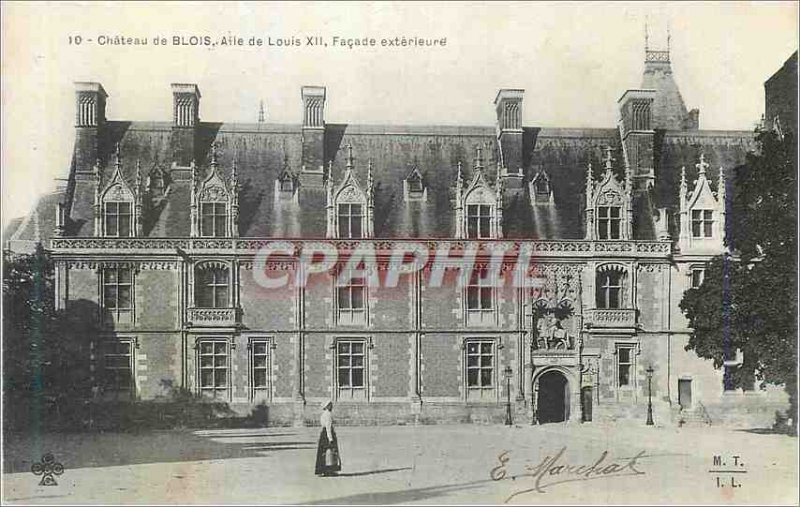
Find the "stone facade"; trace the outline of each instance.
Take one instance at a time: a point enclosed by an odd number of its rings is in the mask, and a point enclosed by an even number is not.
[[[725,176],[754,146],[751,132],[701,131],[685,110],[667,111],[680,98],[666,58],[647,50],[645,82],[655,82],[656,89],[628,90],[619,101],[621,124],[610,129],[547,129],[521,126],[523,90],[501,90],[495,99],[498,127],[377,127],[325,123],[325,88],[302,88],[302,125],[232,125],[200,121],[200,92],[195,84],[174,84],[173,124],[117,122],[105,119],[106,91],[97,83],[80,83],[77,94],[78,136],[67,185],[36,210],[36,238],[21,224],[13,239],[45,241],[57,261],[58,305],[67,309],[78,300],[94,304],[107,332],[91,338],[99,396],[145,400],[166,398],[171,388],[180,387],[226,403],[244,414],[265,403],[271,424],[315,424],[320,401],[335,399],[338,421],[367,424],[504,421],[508,399],[516,422],[582,421],[631,418],[643,421],[650,394],[657,421],[715,419],[715,408],[742,394],[723,393],[722,372],[684,349],[690,331],[677,305],[684,291],[699,282],[705,261],[722,252],[725,215]],[[432,255],[443,249],[452,257],[441,284],[430,282],[436,270],[431,264],[399,276],[396,286],[341,289],[334,266],[309,275],[322,242],[346,257],[363,248],[382,279],[398,245],[413,242]],[[458,286],[455,270],[468,265],[473,249],[475,265],[490,269],[495,261],[507,283],[486,289]],[[43,233],[38,220],[49,211],[57,222]],[[289,284],[269,289],[263,283],[286,275]],[[516,287],[511,279],[527,276],[534,286]],[[666,130],[658,126],[680,120],[685,128]],[[107,353],[109,341],[120,345]]]

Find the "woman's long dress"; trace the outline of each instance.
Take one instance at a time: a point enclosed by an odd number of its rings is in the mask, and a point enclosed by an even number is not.
[[[320,419],[322,428],[319,439],[316,458],[315,470],[315,474],[320,475],[332,474],[341,470],[341,462],[336,434],[332,424],[332,418],[330,412],[324,411]],[[326,465],[325,460],[325,451],[330,448],[333,450],[333,465]],[[328,438],[328,431],[330,431],[331,439]]]

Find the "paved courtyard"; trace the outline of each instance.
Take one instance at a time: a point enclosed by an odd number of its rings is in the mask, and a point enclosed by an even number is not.
[[[365,504],[588,503],[757,503],[798,503],[797,464],[798,439],[780,435],[702,427],[669,428],[589,424],[584,425],[500,426],[458,425],[448,426],[338,427],[343,468],[339,477],[316,477],[313,473],[318,428],[275,428],[195,431],[163,431],[134,434],[50,434],[37,439],[9,434],[5,440],[3,498],[6,503],[66,504],[85,503]],[[40,478],[30,472],[31,465],[49,451],[66,468],[55,486],[39,486]]]

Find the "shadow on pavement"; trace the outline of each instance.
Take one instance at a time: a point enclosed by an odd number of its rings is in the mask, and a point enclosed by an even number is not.
[[[396,504],[406,502],[412,502],[430,499],[450,493],[479,487],[482,484],[494,482],[490,480],[477,481],[465,483],[441,486],[435,486],[423,488],[409,489],[387,492],[364,493],[308,502],[304,505],[326,505],[331,504],[335,505],[346,504]]]
[[[353,477],[380,474],[401,471],[407,470],[411,470],[411,467],[405,467],[403,468],[397,468],[377,470],[360,472],[338,473],[337,476],[342,477]]]
[[[119,432],[81,433],[10,434],[5,437],[3,460],[5,473],[29,472],[33,463],[40,461],[43,454],[53,453],[57,461],[63,464],[66,470],[82,468],[212,460],[254,457],[260,457],[272,452],[304,451],[316,448],[316,441],[303,440],[307,435],[284,431],[274,433],[264,430],[257,430],[250,434],[240,431],[235,432],[164,430],[132,434]]]

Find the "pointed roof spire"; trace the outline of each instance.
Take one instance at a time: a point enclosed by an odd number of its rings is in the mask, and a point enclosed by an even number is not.
[[[137,194],[141,191],[142,185],[141,166],[140,161],[141,160],[137,159],[136,164],[135,178],[135,182],[136,190]]]
[[[371,158],[368,161],[368,167],[367,176],[368,184],[372,185],[371,184],[373,177],[373,162]]]
[[[215,168],[216,168],[217,164],[218,164],[217,159],[217,142],[215,141],[211,143],[211,166]]]
[[[348,144],[347,147],[348,153],[347,155],[346,168],[349,172],[350,171],[354,169],[354,164],[353,149],[351,144]]]
[[[610,172],[613,168],[613,162],[614,160],[612,156],[612,150],[611,146],[607,146],[606,149],[606,156],[604,160],[606,172]]]
[[[705,177],[706,173],[706,169],[710,166],[709,165],[705,160],[705,158],[704,153],[701,152],[700,156],[700,160],[698,164],[696,164],[696,167],[699,171],[699,176]]]
[[[457,166],[457,180],[459,183],[463,181],[462,166],[462,162],[460,161],[458,161]]]
[[[645,21],[644,29],[645,33],[645,50],[647,51],[649,48],[649,34],[648,23],[649,22]]]
[[[333,170],[332,159],[328,161],[326,177],[326,182],[330,185],[332,186],[334,181],[333,174]]]
[[[121,160],[122,160],[120,147],[120,143],[116,141],[115,146],[115,165],[118,170],[121,166]]]
[[[476,148],[475,170],[482,171],[484,167],[483,168],[482,148],[479,144]]]
[[[238,175],[237,162],[235,157],[232,161],[231,176],[231,182],[235,185],[239,184],[238,183]]]
[[[265,101],[261,100],[259,105],[258,122],[259,123],[264,123],[265,119],[265,113],[264,102]]]
[[[687,184],[685,170],[685,166],[681,167],[680,187],[685,188],[687,187]]]

